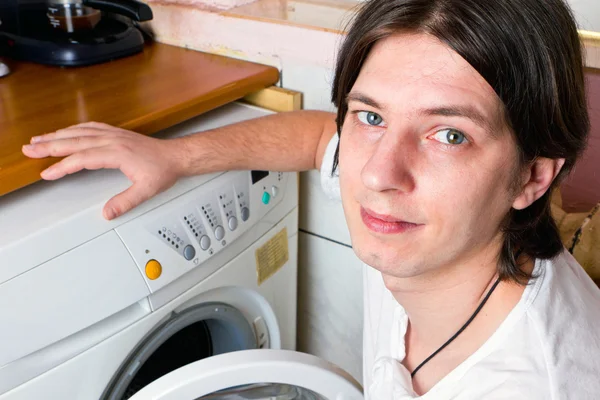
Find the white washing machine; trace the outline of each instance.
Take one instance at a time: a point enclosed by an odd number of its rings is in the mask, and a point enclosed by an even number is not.
[[[119,171],[86,171],[55,182],[40,182],[0,198],[0,374],[0,400],[109,400],[134,399],[259,398],[362,398],[360,387],[348,374],[315,357],[294,352],[296,332],[298,184],[295,172],[236,171],[187,178],[115,221],[104,221],[100,210],[109,197],[127,188],[130,183]],[[234,103],[160,133],[163,138],[178,136],[266,114],[265,110]]]

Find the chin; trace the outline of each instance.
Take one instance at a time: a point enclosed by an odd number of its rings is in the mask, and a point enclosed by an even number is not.
[[[357,249],[356,253],[360,260],[364,262],[364,263],[385,275],[392,276],[398,278],[411,278],[423,274],[424,270],[422,266],[410,260],[406,260],[392,257],[388,257],[384,254],[368,252],[363,253],[363,252]]]
[[[424,258],[417,256],[418,252],[416,249],[411,249],[406,246],[402,246],[398,243],[387,243],[368,234],[351,234],[353,250],[359,259],[366,264],[385,274],[392,275],[398,277],[411,277],[420,274],[421,269],[414,260]]]

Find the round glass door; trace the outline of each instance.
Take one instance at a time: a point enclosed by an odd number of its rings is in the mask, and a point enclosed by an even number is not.
[[[235,351],[253,349],[257,348],[257,342],[251,325],[239,310],[222,303],[207,303],[188,308],[180,313],[173,313],[169,319],[144,339],[123,363],[102,396],[101,400],[127,400],[140,390],[160,378],[186,365],[217,355]]]
[[[256,349],[223,354],[192,363],[176,370],[151,383],[135,394],[130,400],[237,400],[248,399],[291,400],[295,399],[312,400],[363,400],[362,388],[349,374],[334,365],[312,355],[286,350],[268,350]]]

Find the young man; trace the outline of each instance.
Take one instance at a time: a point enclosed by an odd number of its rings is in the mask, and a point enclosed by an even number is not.
[[[585,146],[588,128],[580,45],[571,13],[561,0],[373,0],[362,7],[339,55],[332,97],[338,109],[337,120],[332,114],[307,111],[275,115],[171,141],[162,141],[97,123],[83,124],[37,138],[23,150],[29,157],[68,156],[41,174],[46,179],[56,179],[82,169],[119,168],[134,182],[130,189],[107,202],[105,217],[114,218],[171,185],[181,176],[236,169],[304,170],[319,167],[332,194],[340,193],[355,252],[365,263],[364,392],[371,398],[482,399],[594,399],[600,397],[600,291],[563,247],[549,212],[549,192],[566,175]]]

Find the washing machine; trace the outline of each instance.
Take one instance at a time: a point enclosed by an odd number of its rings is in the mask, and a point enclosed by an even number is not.
[[[127,188],[131,183],[117,170],[85,171],[54,182],[39,182],[0,198],[0,374],[0,400],[85,400],[235,398],[336,398],[361,398],[361,388],[347,373],[320,359],[294,351],[296,334],[298,184],[296,173],[269,171],[234,171],[184,178],[174,186],[112,222],[101,217],[102,206],[113,195]],[[161,132],[158,137],[171,138],[267,114],[265,110],[235,102]]]

